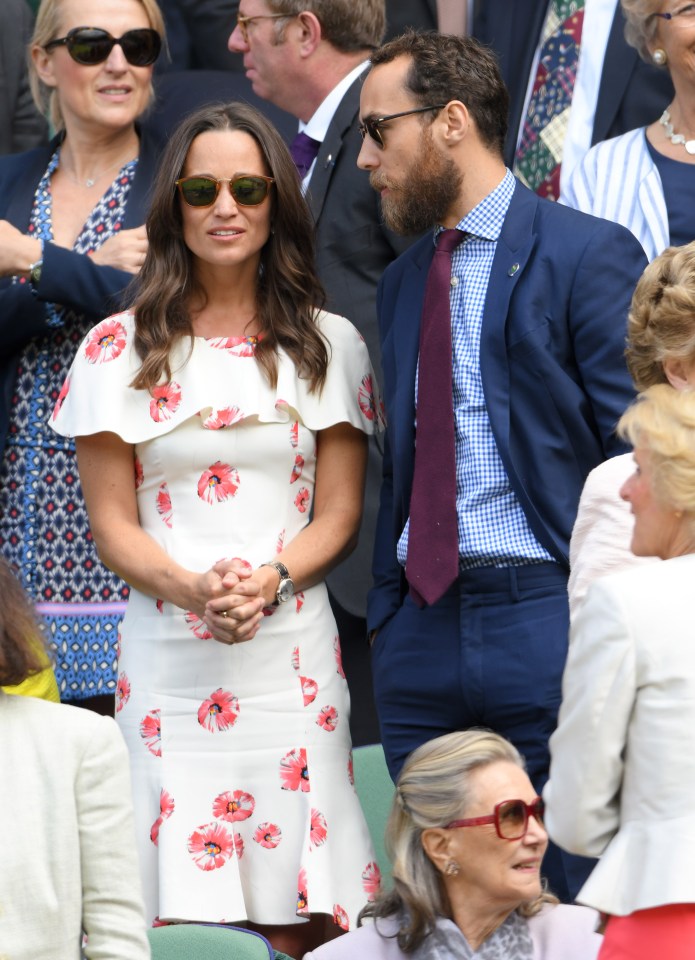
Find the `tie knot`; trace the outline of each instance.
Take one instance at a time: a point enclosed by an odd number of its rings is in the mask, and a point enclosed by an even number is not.
[[[444,229],[439,235],[437,239],[437,252],[441,252],[449,254],[462,242],[466,235],[463,231],[456,229]]]
[[[299,132],[295,137],[290,146],[290,152],[302,180],[310,168],[318,153],[321,143],[303,132]]]

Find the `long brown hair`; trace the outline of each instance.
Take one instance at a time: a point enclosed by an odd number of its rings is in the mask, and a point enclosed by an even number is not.
[[[21,683],[29,677],[45,669],[49,662],[46,654],[43,639],[31,603],[5,560],[0,557],[0,596],[3,600],[0,604],[0,686],[13,686]]]
[[[153,201],[147,221],[149,248],[135,287],[135,347],[143,363],[131,385],[149,390],[164,378],[171,379],[170,350],[180,338],[194,336],[188,306],[192,297],[206,299],[194,275],[193,258],[184,241],[181,211],[175,181],[181,176],[192,141],[203,132],[234,130],[249,134],[258,145],[274,183],[270,194],[272,231],[262,250],[256,292],[261,337],[255,357],[272,387],[277,383],[277,350],[282,347],[314,391],[323,387],[329,358],[327,345],[316,324],[316,310],[324,304],[325,295],[314,266],[314,223],[300,189],[298,175],[288,149],[273,126],[256,109],[241,103],[206,106],[183,121],[164,151],[153,189]]]

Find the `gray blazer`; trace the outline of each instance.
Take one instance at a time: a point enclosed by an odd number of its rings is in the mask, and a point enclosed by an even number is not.
[[[3,0],[0,4],[0,154],[23,152],[47,142],[47,124],[34,105],[28,84],[27,57],[26,47],[32,32],[32,14],[25,0]]]

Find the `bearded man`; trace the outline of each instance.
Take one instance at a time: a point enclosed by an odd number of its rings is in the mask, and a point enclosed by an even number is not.
[[[626,319],[632,291],[647,261],[641,247],[626,229],[541,199],[515,180],[502,158],[509,100],[494,54],[471,38],[408,33],[374,52],[360,102],[363,143],[358,162],[380,194],[386,225],[402,233],[430,232],[386,268],[377,296],[388,429],[374,561],[375,583],[367,602],[375,693],[384,747],[394,778],[407,755],[422,742],[450,731],[485,726],[509,738],[525,756],[530,776],[539,794],[548,773],[548,739],[555,727],[568,639],[568,542],[584,480],[598,462],[623,451],[613,428],[633,394],[623,357]],[[564,899],[573,899],[591,864],[554,849],[545,862],[552,889]]]

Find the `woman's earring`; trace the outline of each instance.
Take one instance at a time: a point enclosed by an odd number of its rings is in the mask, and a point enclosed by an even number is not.
[[[446,864],[445,872],[447,876],[457,876],[460,872],[460,866],[456,861],[452,859]]]
[[[668,58],[665,50],[661,48],[656,48],[652,53],[652,60],[655,65],[660,66],[664,66],[667,62]]]

